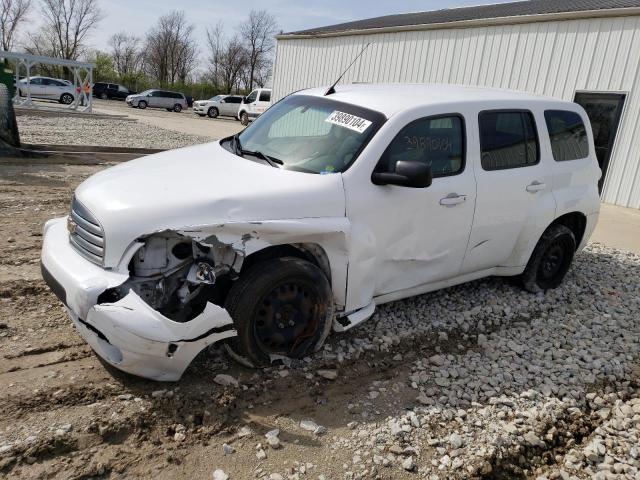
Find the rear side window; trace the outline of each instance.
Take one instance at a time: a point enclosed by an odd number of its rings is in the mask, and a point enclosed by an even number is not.
[[[260,93],[259,100],[259,101],[270,102],[271,92],[267,91],[263,91]]]
[[[574,112],[557,110],[545,111],[545,119],[550,138],[553,156],[556,161],[563,161],[580,159],[588,157],[589,153],[588,140],[586,128],[580,115]]]
[[[388,147],[375,171],[395,173],[397,161],[415,161],[427,163],[431,166],[433,178],[455,175],[463,171],[465,150],[464,139],[464,122],[462,117],[458,115],[445,115],[447,116],[428,117],[411,122],[401,130]]]
[[[533,116],[529,111],[489,111],[482,112],[479,116],[481,151],[481,162],[483,170],[495,170],[524,167],[537,164],[539,160],[539,153],[537,133]]]
[[[227,103],[232,103],[237,104],[241,103],[242,97],[228,97],[225,99]]]

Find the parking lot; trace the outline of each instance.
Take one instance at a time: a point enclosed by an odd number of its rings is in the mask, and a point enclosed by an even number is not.
[[[241,123],[231,118],[212,119],[195,115],[191,109],[178,113],[171,112],[161,109],[150,109],[142,110],[129,107],[122,101],[112,101],[94,100],[94,114],[81,114],[66,111],[64,107],[51,102],[37,102],[53,110],[49,112],[29,110],[19,110],[17,117],[22,143],[30,144],[88,145],[171,149],[211,141],[235,134],[243,129]]]

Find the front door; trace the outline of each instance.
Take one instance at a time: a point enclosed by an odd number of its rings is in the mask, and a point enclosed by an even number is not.
[[[575,96],[575,102],[582,106],[585,110],[589,118],[592,127],[597,159],[602,172],[602,176],[598,185],[600,193],[604,184],[606,173],[617,133],[626,96],[624,94],[612,93],[600,93],[578,92]]]
[[[349,285],[357,285],[360,290],[365,284],[374,297],[447,280],[458,275],[466,249],[473,219],[476,191],[473,166],[465,160],[465,120],[459,113],[425,117],[412,121],[403,127],[388,146],[376,168],[378,173],[395,173],[397,161],[424,162],[431,166],[434,179],[427,188],[415,188],[393,185],[361,185],[350,194],[348,215],[354,225],[354,231],[369,231],[369,239],[376,245],[375,264],[353,260],[349,267]],[[353,191],[347,186],[347,192]]]

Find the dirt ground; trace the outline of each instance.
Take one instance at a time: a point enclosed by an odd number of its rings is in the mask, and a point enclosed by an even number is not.
[[[352,462],[347,453],[331,449],[331,443],[297,427],[300,420],[311,418],[337,436],[354,417],[345,407],[351,398],[366,395],[370,381],[391,379],[399,373],[391,357],[359,362],[345,369],[338,381],[324,385],[306,378],[304,367],[286,375],[263,375],[235,364],[217,350],[198,358],[178,384],[163,384],[139,379],[105,367],[77,334],[62,306],[40,278],[39,265],[42,226],[47,219],[66,214],[73,189],[82,180],[105,166],[33,165],[1,165],[0,170],[0,357],[0,445],[17,444],[9,456],[0,459],[0,475],[18,479],[151,478],[176,478],[209,479],[217,467],[233,473],[233,479],[254,478],[256,467],[267,473],[295,469],[309,470],[310,477],[343,478],[342,462]],[[266,431],[279,427],[285,448],[268,451],[268,460],[261,462],[255,456],[255,445]],[[243,390],[223,388],[212,380],[221,371],[242,380]],[[255,432],[251,439],[238,438],[237,429],[246,424]],[[402,408],[404,400],[401,387],[389,408]],[[184,441],[176,443],[174,435],[184,425],[188,432]],[[226,442],[237,450],[233,455],[223,455],[222,445]],[[402,478],[404,474],[397,472],[388,478]]]
[[[421,451],[412,451],[418,465],[409,469],[396,464],[378,468],[370,459],[360,462],[359,446],[371,431],[371,445],[381,440],[374,426],[411,411],[416,406],[416,391],[409,380],[414,363],[437,353],[453,357],[479,348],[471,331],[441,330],[424,330],[421,335],[396,341],[393,333],[362,353],[345,359],[331,353],[350,343],[358,333],[332,336],[324,352],[305,362],[258,371],[241,367],[216,348],[200,355],[178,383],[157,383],[122,374],[102,364],[74,330],[61,305],[40,278],[39,265],[42,226],[47,219],[66,214],[73,189],[86,177],[106,166],[52,164],[34,165],[20,161],[0,165],[0,416],[0,476],[15,479],[211,479],[215,469],[222,469],[234,479],[270,478],[355,479],[449,478],[445,469],[440,477],[420,473],[437,464],[444,445],[425,440]],[[535,454],[536,463],[522,467],[530,460],[529,449],[515,450],[513,457],[505,455],[500,436],[495,445],[479,444],[492,449],[476,465],[466,464],[455,478],[535,478],[536,467],[560,461],[568,446],[559,442],[550,455]],[[419,315],[429,314],[432,304],[446,305],[450,312],[472,307],[475,301],[461,289],[435,294],[402,305],[412,306],[406,317],[417,315],[415,306],[422,305]],[[446,419],[437,411],[432,423],[420,427],[434,438],[445,436],[465,422],[466,413],[455,409]],[[615,262],[615,257],[590,253],[576,269],[572,282],[597,290],[598,278],[588,270],[593,262]],[[489,296],[518,294],[503,280],[489,280],[472,287]],[[580,417],[570,408],[577,438],[587,437],[597,425],[585,427],[589,414]],[[311,419],[328,430],[323,436],[300,429],[300,420]],[[270,449],[263,434],[277,427],[283,448]],[[609,297],[619,305],[636,301],[638,293],[621,288],[618,297]],[[237,378],[241,386],[220,386],[213,381],[220,372]],[[409,450],[395,446],[393,438],[380,445],[380,452],[398,451],[401,458]],[[326,380],[315,374],[320,367],[338,370],[337,380]],[[512,306],[534,314],[538,306],[532,301],[524,300]],[[593,384],[587,389],[612,393],[611,387]],[[354,439],[355,423],[369,426]],[[567,311],[581,308],[558,298]],[[473,419],[479,430],[489,428],[478,419]],[[521,465],[515,469],[508,468],[509,461]],[[490,416],[487,424],[502,424]],[[470,405],[481,412],[490,408]],[[267,458],[256,457],[263,448]],[[623,282],[624,272],[614,281]],[[495,418],[512,418],[510,413]]]

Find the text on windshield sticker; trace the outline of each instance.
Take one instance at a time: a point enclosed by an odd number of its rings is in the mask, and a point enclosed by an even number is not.
[[[370,126],[372,122],[363,118],[350,114],[343,112],[337,111],[333,111],[329,117],[325,121],[336,125],[344,127],[357,132],[362,133]]]

